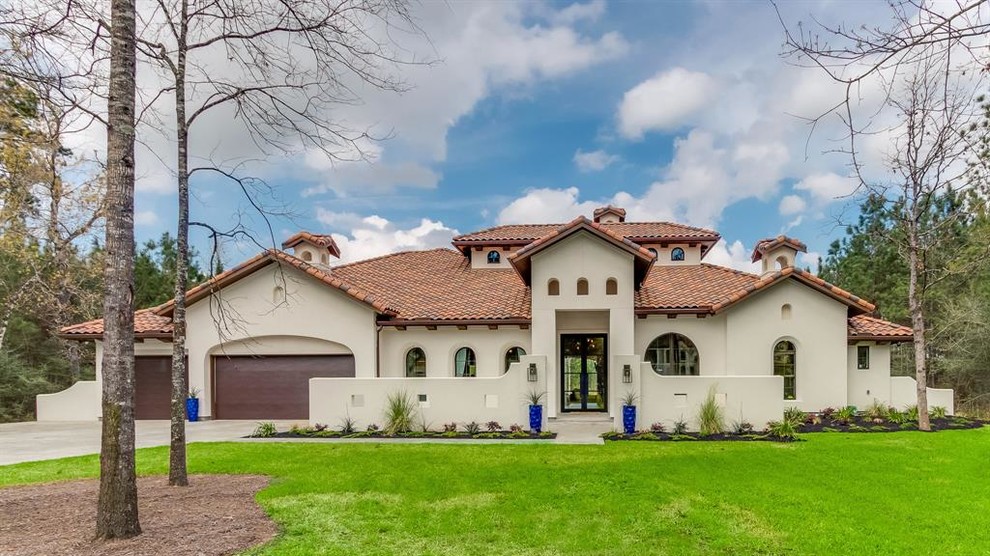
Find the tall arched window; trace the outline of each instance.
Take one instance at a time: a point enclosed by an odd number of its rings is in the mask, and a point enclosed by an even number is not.
[[[500,252],[493,250],[488,252],[487,256],[487,260],[488,264],[500,264]]]
[[[553,278],[548,281],[548,296],[558,296],[560,292],[559,281]]]
[[[698,375],[700,366],[699,355],[697,348],[691,340],[682,335],[674,333],[668,333],[654,339],[647,348],[646,360],[650,362],[655,372],[661,375]]]
[[[576,291],[577,295],[588,295],[589,289],[588,280],[584,278],[579,278],[577,281]]]
[[[456,377],[476,377],[476,357],[474,352],[471,348],[465,347],[461,347],[455,354],[455,366],[454,373]]]
[[[684,261],[685,257],[685,253],[683,248],[678,247],[671,250],[671,261]]]
[[[605,290],[606,295],[617,295],[618,285],[618,281],[614,278],[609,278],[606,282],[606,292]]]
[[[792,400],[796,399],[796,350],[793,343],[786,340],[781,340],[775,346],[773,352],[773,374],[784,377],[784,385],[783,392],[785,400]]]
[[[508,371],[511,364],[519,362],[521,357],[522,356],[526,355],[526,351],[521,347],[511,347],[513,348],[508,349],[505,355],[505,363],[504,372]]]
[[[406,364],[405,377],[426,377],[426,357],[425,352],[420,348],[416,347],[409,350],[406,355]]]

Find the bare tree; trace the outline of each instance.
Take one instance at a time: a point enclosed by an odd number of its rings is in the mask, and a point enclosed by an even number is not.
[[[972,153],[969,137],[976,113],[976,93],[982,85],[982,75],[987,66],[987,2],[983,0],[945,4],[911,0],[892,3],[892,27],[830,26],[816,23],[812,31],[798,25],[799,32],[792,32],[785,22],[787,56],[818,69],[843,86],[846,94],[833,107],[811,120],[813,126],[832,116],[837,116],[845,130],[850,165],[859,182],[859,192],[886,201],[896,224],[885,239],[895,243],[909,270],[908,303],[914,337],[914,360],[920,430],[930,430],[927,396],[928,368],[926,301],[929,289],[955,272],[965,271],[966,264],[949,265],[939,249],[956,223],[967,217],[968,207],[964,204],[946,211],[938,209],[938,199],[966,187],[967,159]],[[874,168],[867,168],[865,138],[879,134],[890,135],[890,152],[885,161],[886,176],[879,176]],[[863,100],[872,92],[877,104],[867,109]]]
[[[134,404],[134,313],[132,288],[134,275],[134,225],[136,45],[136,13],[134,0],[112,0],[110,26],[111,41],[110,74],[107,120],[107,195],[104,327],[101,471],[96,536],[103,539],[126,538],[141,534],[138,516],[135,459]]]
[[[189,167],[189,139],[206,114],[225,109],[238,118],[262,151],[293,154],[305,149],[316,149],[330,159],[361,157],[361,141],[371,137],[363,130],[352,130],[332,118],[335,105],[360,101],[352,87],[361,84],[392,91],[402,91],[402,84],[390,76],[389,65],[408,62],[394,54],[388,28],[397,24],[407,31],[417,31],[403,0],[212,0],[191,5],[188,0],[158,0],[154,12],[147,14],[138,43],[140,52],[164,71],[166,83],[161,92],[174,94],[178,205],[176,275],[174,304],[169,485],[187,486],[185,438],[185,400],[189,388],[185,354],[190,176],[203,171],[231,179],[250,199],[251,193],[232,168],[213,163]],[[223,55],[225,70],[218,70],[215,64],[219,52]],[[267,212],[251,198],[252,204],[264,218]],[[214,240],[219,235],[210,227]]]

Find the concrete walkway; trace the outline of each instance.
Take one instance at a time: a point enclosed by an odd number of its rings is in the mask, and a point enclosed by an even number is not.
[[[552,420],[548,423],[548,429],[559,434],[553,441],[527,440],[484,440],[410,439],[340,439],[332,440],[310,439],[244,439],[258,424],[254,421],[224,420],[187,423],[187,441],[192,442],[227,441],[351,442],[483,444],[492,443],[602,444],[601,433],[612,429],[612,422],[599,416],[574,415]],[[81,422],[31,422],[0,424],[0,465],[100,453],[101,423],[94,421]],[[169,445],[169,422],[164,420],[141,420],[136,424],[136,444],[138,448]],[[305,421],[275,421],[279,431],[286,431],[294,422],[305,426]]]

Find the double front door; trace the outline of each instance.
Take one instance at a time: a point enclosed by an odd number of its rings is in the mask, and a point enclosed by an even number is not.
[[[607,338],[605,334],[561,334],[562,411],[607,411]]]

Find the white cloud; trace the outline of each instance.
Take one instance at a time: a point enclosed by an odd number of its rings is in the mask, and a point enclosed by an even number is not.
[[[134,223],[138,226],[146,226],[148,227],[155,226],[161,223],[161,220],[154,211],[147,210],[145,211],[139,211],[134,214]]]
[[[584,3],[575,3],[568,6],[551,15],[551,20],[558,24],[567,25],[571,25],[583,21],[595,22],[605,13],[606,7],[604,0],[591,0],[590,2]]]
[[[612,155],[607,153],[603,150],[598,150],[587,152],[578,149],[574,155],[573,160],[578,170],[586,173],[600,171],[604,169],[619,159],[618,155]]]
[[[833,172],[811,174],[795,184],[794,189],[809,192],[818,203],[825,204],[846,199],[857,190],[857,181],[834,173]]]
[[[694,118],[711,100],[716,91],[716,81],[705,73],[691,71],[678,67],[657,75],[637,85],[625,93],[618,109],[618,123],[621,134],[628,139],[641,139],[647,131],[672,131],[694,122]]]
[[[798,253],[797,258],[797,266],[801,268],[808,267],[813,273],[817,273],[819,269],[819,258],[821,257],[820,253],[813,251],[805,253]]]
[[[752,250],[748,249],[738,240],[734,241],[730,244],[723,239],[712,247],[704,259],[706,263],[732,268],[746,272],[759,273],[760,269],[760,263],[751,261]]]
[[[786,216],[797,214],[803,212],[806,208],[807,205],[805,200],[799,195],[786,195],[781,200],[779,204],[779,214]]]
[[[594,209],[606,204],[592,201],[578,202],[579,190],[576,186],[565,189],[553,189],[549,188],[533,189],[526,192],[524,196],[516,199],[500,211],[496,221],[500,224],[527,223],[562,223],[567,222],[580,215],[591,216]]]
[[[349,232],[332,234],[341,250],[341,262],[352,262],[399,251],[428,249],[438,247],[449,247],[451,239],[458,234],[457,230],[448,227],[441,222],[424,218],[416,225],[409,228],[400,228],[388,220],[377,215],[362,216],[352,213],[332,212],[318,206],[316,214],[317,220],[331,228],[348,228]]]

